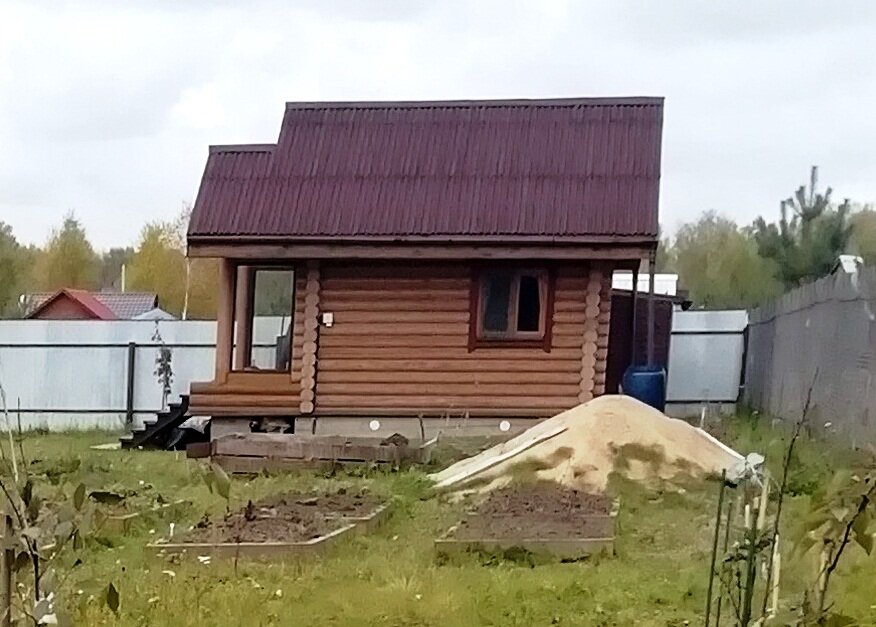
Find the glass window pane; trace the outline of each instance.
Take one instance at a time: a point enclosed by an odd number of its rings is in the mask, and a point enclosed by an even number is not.
[[[490,272],[484,275],[482,286],[483,310],[482,329],[488,333],[504,333],[508,331],[508,316],[510,304],[513,277],[510,273],[502,272]]]
[[[291,337],[294,289],[294,272],[290,269],[257,269],[253,278],[252,327],[252,344],[249,362],[251,368],[270,370],[288,370],[291,358]]]
[[[530,275],[521,275],[520,280],[519,287],[517,319],[517,331],[522,332],[537,332],[540,328],[541,306],[541,298],[539,286],[539,277]]]

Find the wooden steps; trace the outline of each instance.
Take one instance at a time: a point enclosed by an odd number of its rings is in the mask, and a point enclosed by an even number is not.
[[[135,430],[130,434],[120,438],[120,442],[123,449],[140,448],[164,448],[173,430],[190,417],[188,413],[189,403],[189,395],[182,395],[179,402],[170,403],[168,409],[157,414],[155,420],[145,420],[142,428]]]

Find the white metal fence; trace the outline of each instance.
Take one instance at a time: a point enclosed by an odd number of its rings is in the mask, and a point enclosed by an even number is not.
[[[121,428],[129,417],[138,425],[146,417],[162,409],[162,388],[155,374],[159,343],[154,337],[157,330],[164,345],[171,350],[173,375],[171,399],[188,392],[191,381],[209,381],[213,378],[216,323],[211,321],[75,321],[0,320],[0,382],[5,393],[7,407],[14,422],[20,417],[23,428],[46,427],[53,429],[82,428]],[[255,349],[264,358],[273,359],[277,333],[283,322],[279,317],[262,317],[255,320],[253,341]]]

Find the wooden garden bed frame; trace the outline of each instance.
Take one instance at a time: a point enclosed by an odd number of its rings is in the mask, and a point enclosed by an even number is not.
[[[449,555],[470,552],[498,553],[517,548],[536,554],[547,555],[559,559],[576,559],[598,554],[614,554],[617,520],[620,502],[616,500],[610,514],[596,514],[583,516],[581,521],[597,524],[604,536],[596,537],[540,538],[527,537],[511,538],[476,538],[458,539],[453,536],[456,526],[450,528],[444,536],[433,541],[438,554]]]
[[[474,552],[493,553],[501,553],[508,550],[518,548],[534,554],[548,555],[558,559],[575,559],[603,553],[612,554],[614,550],[614,537],[605,538],[557,538],[547,539],[531,538],[509,539],[473,539],[459,540],[451,538],[435,539],[435,547],[438,553],[447,555]]]
[[[260,433],[232,434],[214,440],[211,444],[211,458],[227,471],[237,473],[256,473],[264,471],[291,470],[309,467],[318,467],[331,463],[390,464],[394,465],[421,464],[428,462],[437,439],[424,440],[413,440],[401,445],[381,444],[382,438],[359,436],[355,437]]]
[[[347,516],[340,514],[327,518],[340,521],[342,526],[326,534],[306,541],[286,542],[195,543],[179,542],[154,543],[146,546],[158,556],[174,555],[189,556],[212,556],[224,558],[244,557],[250,559],[264,559],[292,557],[322,554],[344,536],[362,535],[372,532],[384,524],[391,514],[390,503],[382,503],[369,514],[362,516]]]

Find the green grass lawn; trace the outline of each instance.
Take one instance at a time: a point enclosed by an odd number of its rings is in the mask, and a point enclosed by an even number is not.
[[[191,504],[142,517],[126,531],[90,541],[79,556],[83,563],[71,569],[73,555],[66,556],[60,575],[68,577],[60,592],[76,625],[384,625],[388,626],[543,625],[701,625],[717,489],[713,483],[684,486],[684,490],[647,490],[616,479],[611,489],[622,498],[617,555],[575,563],[538,565],[470,556],[443,563],[433,553],[432,541],[458,517],[458,506],[441,497],[430,497],[422,471],[327,476],[314,472],[232,479],[231,508],[285,490],[365,485],[395,502],[391,520],[374,534],[345,540],[324,557],[273,563],[212,561],[208,566],[193,560],[173,562],[150,555],[144,545],[166,534],[171,521],[181,530],[207,514],[222,515],[225,500],[209,492],[194,461],[172,452],[98,451],[89,446],[113,440],[113,434],[88,433],[26,436],[25,451],[35,470],[48,473],[58,485],[42,480],[39,487],[50,498],[58,489],[69,497],[80,481],[89,488],[131,492],[123,507],[127,511],[145,511],[157,502],[184,499]],[[854,556],[836,579],[836,604],[869,624],[876,623],[876,559]],[[832,474],[834,464],[851,464],[853,459],[821,444],[802,442],[795,482],[802,491]],[[742,451],[755,450],[766,453],[770,462],[779,465],[783,443],[778,434],[737,420],[727,430],[726,439]],[[785,609],[798,602],[812,567],[807,560],[788,561],[782,598]],[[786,505],[786,535],[791,538],[808,498],[799,495]],[[119,590],[122,602],[117,616],[102,604],[100,592],[110,580]]]

